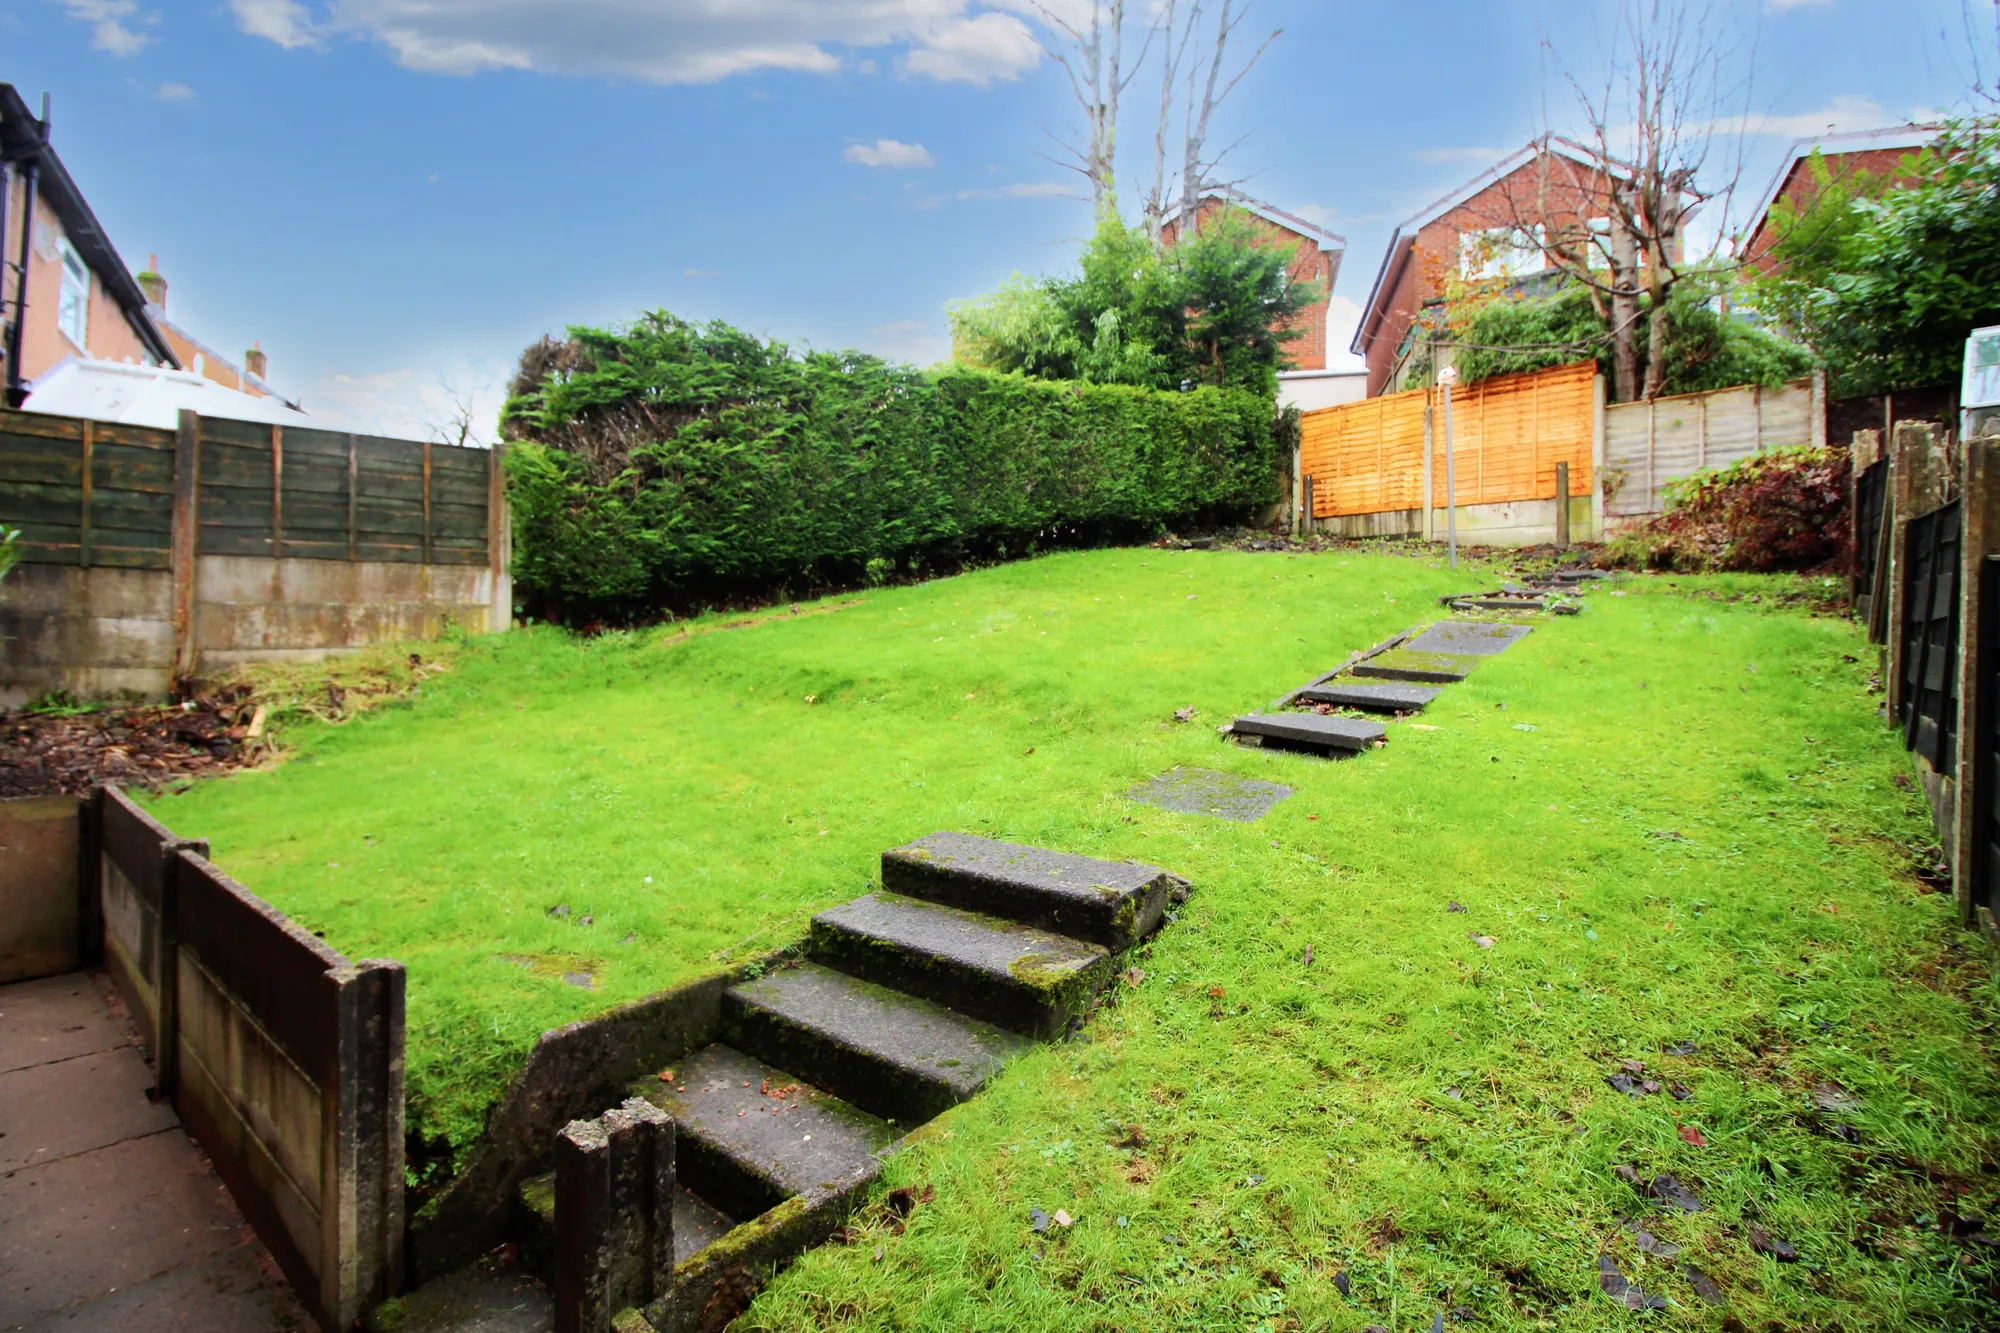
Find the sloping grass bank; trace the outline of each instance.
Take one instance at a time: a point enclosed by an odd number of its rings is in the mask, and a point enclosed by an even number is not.
[[[1780,608],[1778,580],[1635,579],[1493,660],[1380,750],[1339,765],[1221,746],[1210,726],[1427,613],[1433,595],[1466,582],[1417,557],[1116,551],[1053,557],[690,640],[667,631],[579,643],[534,633],[474,648],[412,707],[309,738],[301,760],[161,802],[170,825],[214,840],[222,864],[354,955],[395,955],[410,964],[412,1087],[427,1123],[465,1135],[537,1030],[798,934],[809,911],[863,890],[879,849],[940,826],[1155,862],[1192,878],[1197,894],[1079,1040],[1032,1054],[889,1165],[890,1184],[933,1191],[905,1220],[883,1211],[781,1277],[740,1326],[775,1329],[1423,1329],[1452,1310],[1490,1328],[1623,1328],[1640,1317],[1600,1291],[1599,1255],[1672,1306],[1657,1316],[1676,1326],[1803,1329],[1981,1328],[2000,1319],[1990,1249],[1971,1220],[1999,1205],[1991,1161],[1999,1100],[1986,955],[1907,867],[1929,828],[1866,682],[1873,656],[1849,624]],[[1179,762],[1279,779],[1298,791],[1259,824],[1233,824],[1132,805],[1121,792]],[[1659,1208],[1613,1170],[1672,1174],[1705,1206],[1697,1213]],[[1625,1218],[1681,1251],[1671,1262],[1642,1249]],[[1752,1224],[1799,1252],[1789,1263],[1755,1249]],[[1705,1305],[1683,1263],[1711,1278],[1729,1307]],[[1031,1209],[1072,1219],[1034,1230]]]

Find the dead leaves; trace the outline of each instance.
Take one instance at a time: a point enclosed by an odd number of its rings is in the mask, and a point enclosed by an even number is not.
[[[1665,1299],[1649,1293],[1627,1279],[1610,1255],[1599,1253],[1598,1260],[1600,1289],[1610,1298],[1634,1310],[1668,1308]]]

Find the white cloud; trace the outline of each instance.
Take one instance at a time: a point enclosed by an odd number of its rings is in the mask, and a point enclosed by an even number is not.
[[[318,45],[318,39],[311,13],[297,0],[231,0],[231,7],[236,16],[239,27],[246,34],[266,39],[286,49],[293,49]]]
[[[1033,198],[1072,197],[1073,193],[1070,187],[1060,182],[1009,183],[995,188],[971,188],[958,191],[956,197],[960,200],[999,198]]]
[[[196,99],[196,92],[185,83],[169,82],[159,85],[154,91],[154,96],[157,100],[171,102],[188,101]]]
[[[134,30],[126,24],[139,15],[136,0],[62,0],[69,16],[92,25],[92,47],[118,58],[131,56],[156,39],[151,36]],[[147,16],[143,21],[150,23],[158,21],[156,16]]]
[[[315,8],[296,0],[229,0],[240,29],[288,48],[314,45],[335,34],[381,43],[402,65],[423,71],[462,75],[490,69],[517,69],[559,74],[637,79],[655,83],[707,83],[759,69],[830,73],[842,67],[847,52],[892,46],[906,47],[908,72],[939,80],[986,84],[1020,77],[1040,59],[1033,35],[1019,18],[988,10],[969,14],[969,0],[320,0]],[[123,3],[119,0],[66,0],[70,3]]]
[[[1511,150],[1499,148],[1476,146],[1461,147],[1436,147],[1417,150],[1414,155],[1417,161],[1427,164],[1466,163],[1483,165],[1498,161]]]
[[[359,374],[331,373],[303,393],[301,402],[312,425],[325,429],[350,430],[407,439],[441,439],[457,443],[456,419],[468,409],[472,428],[469,443],[489,444],[495,436],[511,367],[503,360],[475,361],[460,357],[444,367],[428,373],[406,368]]]
[[[950,351],[950,338],[938,332],[935,323],[916,320],[897,320],[872,328],[866,349],[886,359],[921,365],[933,364],[948,358]]]
[[[854,143],[844,149],[842,155],[844,161],[873,168],[894,169],[898,170],[926,168],[936,164],[936,158],[919,143],[903,143],[894,139],[879,138],[872,144]]]
[[[1748,135],[1795,139],[1827,134],[1879,128],[1898,122],[1900,118],[1886,111],[1880,103],[1865,97],[1845,95],[1834,97],[1828,105],[1815,110],[1786,114],[1757,114],[1724,118],[1715,122],[1712,129],[1719,134],[1743,133]]]
[[[1799,8],[1812,7],[1830,7],[1835,0],[1766,0],[1765,8],[1770,12],[1781,13]]]
[[[1347,214],[1338,209],[1320,205],[1308,203],[1291,207],[1290,211],[1306,221],[1325,227],[1371,223],[1385,220],[1389,215],[1381,212],[1358,214]]]
[[[928,32],[922,45],[907,57],[906,69],[940,81],[963,82],[985,87],[996,81],[1013,81],[1035,67],[1042,51],[1034,35],[1019,18],[989,11],[968,19],[954,20]]]

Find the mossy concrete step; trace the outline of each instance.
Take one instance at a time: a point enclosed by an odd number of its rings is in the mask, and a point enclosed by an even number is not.
[[[1434,623],[1403,646],[1413,651],[1476,656],[1488,656],[1503,652],[1533,630],[1527,625],[1468,620],[1446,620]]]
[[[1441,693],[1438,688],[1409,684],[1375,683],[1337,678],[1300,689],[1297,697],[1301,702],[1330,704],[1378,712],[1416,712],[1422,710]]]
[[[1478,656],[1417,651],[1405,648],[1395,648],[1359,662],[1351,669],[1354,675],[1361,677],[1443,684],[1463,681],[1480,662]]]
[[[554,1246],[555,1174],[550,1172],[523,1180],[518,1191],[521,1225],[519,1239],[523,1259],[532,1269],[544,1269],[551,1260]],[[676,1191],[673,1210],[675,1264],[683,1263],[735,1227],[736,1220],[684,1186]]]
[[[996,917],[886,892],[868,895],[815,916],[808,943],[812,957],[842,972],[944,1004],[960,1012],[1033,1036],[1053,1036],[1083,1012],[1115,972],[1110,953],[1101,945]]]
[[[1116,953],[1156,930],[1177,879],[1158,867],[1130,862],[1113,862],[951,832],[938,832],[882,854],[882,886],[891,892],[996,916],[1100,944]]]
[[[1232,724],[1232,732],[1238,736],[1252,736],[1316,750],[1350,752],[1361,751],[1386,736],[1385,727],[1376,722],[1312,713],[1250,714],[1236,718]]]
[[[725,991],[722,1002],[722,1032],[728,1042],[782,1067],[868,1111],[914,1126],[971,1097],[999,1067],[1031,1044],[1028,1038],[929,1001],[806,961]]]
[[[899,1131],[836,1096],[811,1085],[799,1073],[778,1067],[730,1046],[716,1043],[701,1050],[675,1068],[673,1083],[649,1077],[633,1085],[629,1092],[661,1108],[675,1120],[681,1182],[734,1218],[752,1218],[800,1194],[844,1193],[874,1177],[880,1167],[875,1154],[895,1139]]]

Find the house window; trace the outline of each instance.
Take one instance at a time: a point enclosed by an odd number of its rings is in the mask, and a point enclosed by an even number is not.
[[[1470,281],[1504,278],[1518,278],[1539,272],[1545,267],[1544,256],[1546,229],[1539,224],[1531,228],[1495,228],[1463,233],[1460,238],[1461,276]]]
[[[66,240],[60,247],[61,270],[58,303],[58,325],[61,331],[80,351],[86,348],[90,286],[90,271]]]

